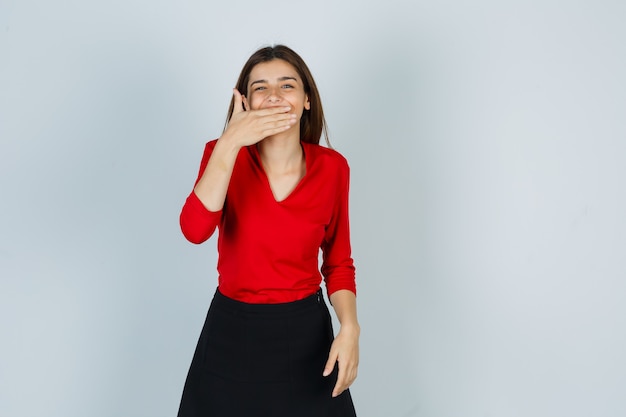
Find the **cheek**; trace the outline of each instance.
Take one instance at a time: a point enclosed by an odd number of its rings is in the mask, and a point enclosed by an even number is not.
[[[253,94],[248,100],[248,104],[251,109],[256,109],[262,104],[263,100],[263,98],[258,94]]]

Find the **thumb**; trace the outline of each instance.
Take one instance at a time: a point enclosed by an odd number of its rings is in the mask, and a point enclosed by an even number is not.
[[[243,102],[243,98],[240,92],[235,88],[234,90],[233,88],[233,105],[234,103],[233,110],[233,114],[236,114],[244,111]]]

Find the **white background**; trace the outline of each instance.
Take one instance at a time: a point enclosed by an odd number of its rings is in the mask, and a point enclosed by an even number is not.
[[[626,121],[626,7],[624,1],[412,1],[356,2],[321,0],[305,2],[120,0],[92,1],[3,0],[0,9],[0,416],[174,417],[195,344],[215,285],[215,238],[198,247],[186,242],[178,229],[178,214],[195,178],[204,143],[220,134],[235,79],[249,54],[264,44],[285,43],[300,53],[309,64],[321,90],[334,147],[349,159],[352,169],[351,209],[354,256],[357,263],[362,352],[360,374],[352,392],[360,417],[616,417],[626,415]]]

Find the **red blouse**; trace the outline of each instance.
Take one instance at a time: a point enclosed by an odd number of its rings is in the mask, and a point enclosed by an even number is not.
[[[351,253],[348,210],[349,168],[346,159],[335,151],[321,146],[302,142],[306,164],[306,173],[296,187],[284,200],[277,202],[273,195],[256,146],[242,148],[237,157],[223,209],[217,212],[208,211],[193,191],[182,208],[180,223],[183,234],[190,242],[198,244],[207,240],[219,226],[218,247],[218,283],[220,292],[231,298],[250,303],[284,303],[304,298],[318,291],[323,275],[329,296],[337,290],[346,289],[356,293],[355,270]],[[202,175],[217,141],[206,143],[197,182]],[[319,249],[323,253],[321,270],[318,264]]]

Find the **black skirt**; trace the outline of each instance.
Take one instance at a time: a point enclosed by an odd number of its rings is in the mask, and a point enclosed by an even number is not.
[[[337,364],[332,375],[323,378],[322,374],[334,336],[329,312],[320,291],[310,297],[294,302],[278,304],[248,304],[231,299],[216,291],[207,315],[190,368],[183,392],[178,417],[356,417],[349,389],[334,399],[331,394],[337,379]]]

